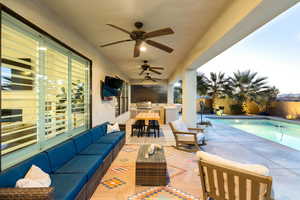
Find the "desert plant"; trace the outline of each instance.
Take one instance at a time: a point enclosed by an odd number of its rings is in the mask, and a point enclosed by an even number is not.
[[[251,101],[258,102],[258,100],[261,96],[267,92],[269,88],[266,84],[267,77],[258,77],[256,72],[252,72],[249,70],[245,70],[247,71],[240,71],[234,72],[233,76],[231,77],[230,78],[230,84],[231,92],[230,97],[234,99],[237,103],[238,104],[242,106],[244,112],[245,111],[247,110],[246,103],[247,101]]]
[[[226,74],[222,72],[217,73],[211,72],[209,77],[207,79],[207,95],[209,95],[212,99],[212,105],[215,110],[216,104],[215,106],[215,102],[216,98],[223,98],[227,96],[229,94],[231,94],[230,81],[230,79],[224,75]]]
[[[272,102],[276,100],[278,93],[279,95],[279,90],[274,86],[272,87],[270,87],[264,91],[257,97],[256,102],[259,107],[260,112],[263,113],[269,114],[271,110],[272,106]]]

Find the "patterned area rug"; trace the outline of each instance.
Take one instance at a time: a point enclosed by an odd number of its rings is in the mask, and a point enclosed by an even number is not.
[[[168,172],[169,178],[171,178],[177,176],[186,172],[187,171],[183,169],[175,166],[173,165],[168,164]]]
[[[114,177],[114,178],[109,179],[102,182],[100,183],[103,185],[108,189],[113,189],[123,185],[127,183],[126,182],[118,178]]]
[[[169,187],[171,186],[167,186],[165,187],[154,187],[147,190],[128,197],[128,200],[199,200],[199,199],[194,197],[175,188]]]

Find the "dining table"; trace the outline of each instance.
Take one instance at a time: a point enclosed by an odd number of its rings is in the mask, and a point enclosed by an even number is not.
[[[153,112],[142,112],[138,113],[135,117],[135,120],[147,120],[145,121],[154,120],[160,121],[160,117],[159,113]]]

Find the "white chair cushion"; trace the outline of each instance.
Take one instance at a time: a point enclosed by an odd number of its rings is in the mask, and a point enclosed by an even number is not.
[[[182,120],[177,120],[172,122],[171,122],[176,131],[183,132],[190,132],[185,124]]]
[[[269,175],[269,169],[266,167],[262,165],[250,164],[244,164],[237,162],[225,159],[215,155],[201,151],[198,151],[196,155],[199,160],[201,160],[214,164],[225,167],[230,169],[240,171],[238,172],[248,173],[250,172],[258,175],[267,176]],[[264,200],[264,196],[266,192],[266,185],[262,184],[260,188],[260,191],[259,200]],[[234,181],[235,187],[235,193],[236,199],[239,199],[238,184],[238,177],[235,177]],[[228,192],[227,175],[224,175],[224,181],[225,189],[224,187],[226,198],[230,198],[228,196]],[[247,199],[250,199],[251,191],[251,183],[247,181],[247,185],[246,189]],[[208,182],[208,177],[207,175],[205,176],[206,188],[209,192],[210,190]],[[219,193],[218,184],[215,184],[216,192],[218,195]],[[215,173],[214,176],[214,182],[217,183],[217,178]],[[207,174],[207,170],[208,169],[204,168],[204,173]]]

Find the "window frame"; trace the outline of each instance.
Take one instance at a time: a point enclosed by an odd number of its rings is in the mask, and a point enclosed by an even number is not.
[[[29,29],[34,31],[34,34],[36,34],[46,41],[50,41],[54,43],[63,48],[71,53],[71,58],[79,58],[87,61],[88,71],[87,80],[89,84],[87,91],[88,92],[87,99],[88,104],[87,108],[89,113],[87,117],[88,119],[87,129],[91,129],[92,125],[92,67],[93,63],[92,60],[53,36],[38,26],[23,17],[4,5],[0,3],[0,44],[2,44],[2,28],[3,18],[2,20],[3,13],[10,16],[18,23],[25,24]],[[12,166],[41,152],[74,136],[84,131],[85,130],[78,129],[70,132],[70,134],[63,134],[56,137],[52,139],[45,140],[45,138],[41,138],[41,142],[36,145],[25,147],[27,148],[20,149],[15,153],[7,154],[10,156],[2,156],[0,147],[0,172],[4,169]],[[2,109],[2,85],[0,84],[0,110]],[[1,129],[2,123],[0,123],[0,144],[2,144],[2,133]],[[0,66],[2,66],[2,48],[0,48]],[[1,83],[2,75],[0,69],[0,82]],[[45,148],[45,143],[48,145]],[[0,112],[0,118],[2,117]]]

